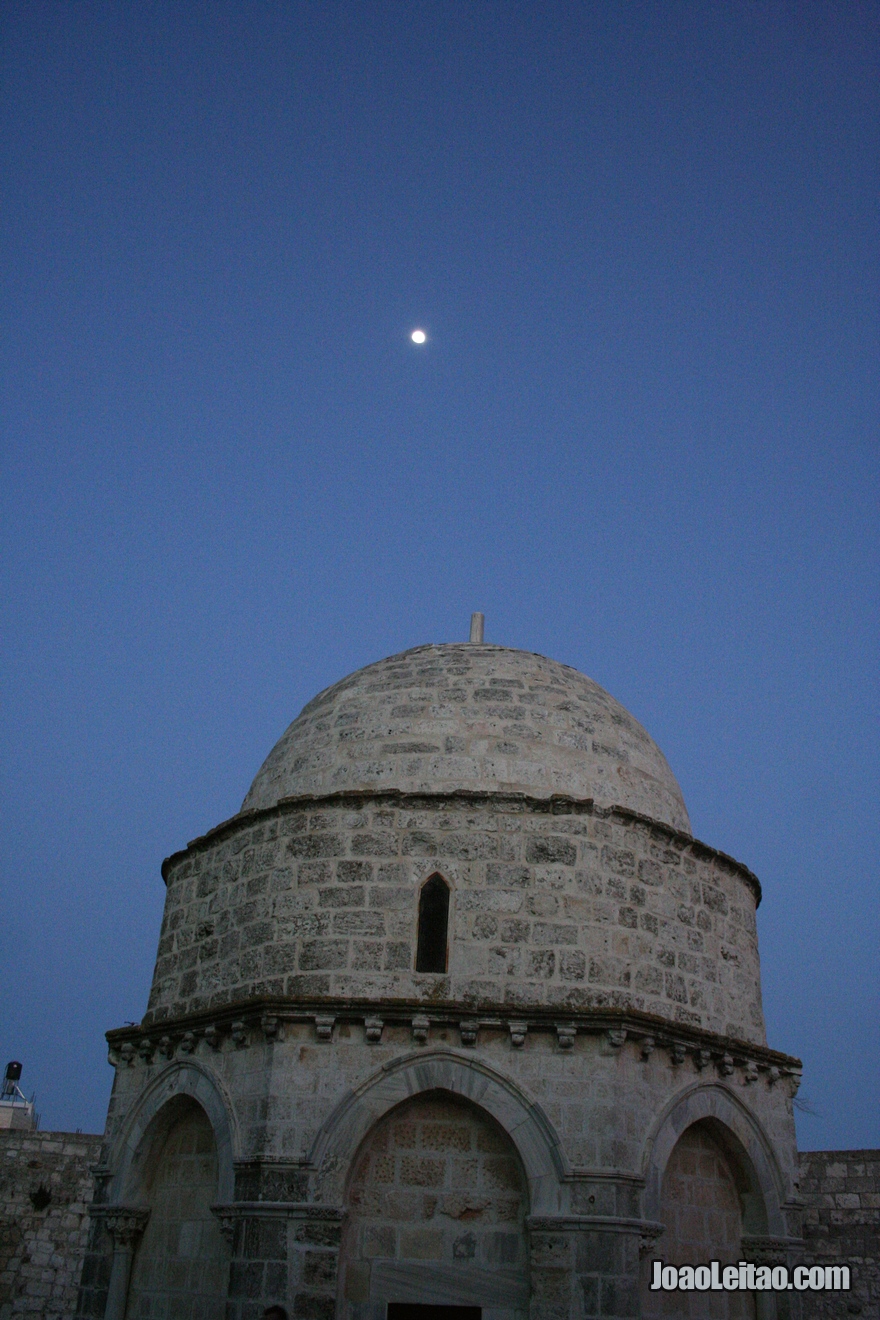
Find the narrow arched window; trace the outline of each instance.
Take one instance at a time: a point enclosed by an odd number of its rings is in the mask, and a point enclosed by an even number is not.
[[[419,904],[416,970],[420,972],[445,972],[447,967],[447,942],[449,899],[449,887],[441,875],[435,873],[426,881],[421,890]]]

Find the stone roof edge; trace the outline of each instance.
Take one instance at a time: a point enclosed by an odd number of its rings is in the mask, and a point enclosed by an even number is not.
[[[623,1027],[630,1041],[651,1040],[662,1046],[678,1041],[695,1049],[708,1044],[715,1053],[730,1053],[738,1059],[754,1059],[800,1073],[803,1065],[800,1059],[757,1042],[748,1041],[635,1009],[604,1007],[573,1009],[565,1006],[543,1005],[522,1006],[490,1004],[466,1006],[457,1001],[428,1002],[418,999],[374,999],[331,996],[321,997],[256,996],[213,1007],[151,1020],[108,1030],[104,1035],[112,1049],[127,1041],[168,1037],[178,1038],[191,1031],[196,1037],[211,1024],[228,1028],[237,1019],[254,1028],[275,1020],[308,1021],[318,1018],[333,1022],[380,1018],[386,1025],[410,1023],[415,1016],[447,1025],[469,1022],[488,1028],[507,1025],[510,1021],[527,1023],[530,1030],[555,1030],[560,1026],[579,1027],[590,1035]]]
[[[759,878],[743,863],[729,855],[664,822],[621,806],[600,807],[590,798],[577,798],[563,793],[540,797],[518,792],[461,789],[443,792],[411,792],[398,789],[362,789],[315,795],[299,795],[283,798],[269,807],[240,812],[215,826],[163,860],[160,873],[166,884],[170,867],[190,853],[212,846],[239,828],[261,822],[296,809],[372,801],[385,801],[391,803],[438,801],[486,802],[490,801],[526,804],[538,812],[552,814],[568,814],[572,811],[607,819],[613,817],[645,827],[658,836],[664,837],[681,852],[687,851],[700,860],[713,861],[723,869],[737,874],[751,887],[757,908],[763,899]]]
[[[0,1141],[10,1137],[44,1140],[62,1140],[98,1142],[103,1142],[105,1134],[92,1132],[46,1129],[23,1129],[5,1128],[0,1130]]]
[[[816,1157],[820,1157],[824,1159],[843,1159],[852,1161],[867,1158],[872,1162],[880,1160],[880,1148],[845,1148],[829,1150],[797,1150],[801,1160]]]

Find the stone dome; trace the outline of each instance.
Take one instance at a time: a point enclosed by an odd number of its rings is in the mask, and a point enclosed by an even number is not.
[[[446,793],[458,790],[518,792],[541,798],[561,794],[607,806],[622,806],[690,834],[689,819],[680,789],[662,752],[644,729],[606,690],[574,669],[540,655],[481,642],[421,646],[367,666],[323,691],[308,703],[279,740],[260,769],[244,801],[242,811],[272,807],[284,798],[358,790],[398,790],[409,793]]]

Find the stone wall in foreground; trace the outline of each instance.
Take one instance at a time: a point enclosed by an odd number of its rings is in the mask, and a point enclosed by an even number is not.
[[[0,1320],[32,1317],[41,1320],[68,1320],[74,1313],[89,1221],[88,1213],[92,1195],[91,1166],[98,1162],[102,1138],[96,1135],[44,1132],[0,1132]],[[880,1316],[880,1150],[845,1150],[800,1153],[800,1192],[804,1205],[805,1260],[809,1263],[850,1264],[854,1284],[849,1294],[803,1294],[804,1320]]]
[[[3,1131],[0,1135],[0,1320],[28,1317],[41,1320],[67,1320],[74,1314],[89,1225],[89,1208],[93,1193],[91,1167],[98,1162],[102,1138],[93,1134]]]
[[[849,1294],[804,1294],[804,1313],[806,1320],[828,1320],[832,1317],[880,1317],[880,1150],[805,1151],[800,1154],[800,1194],[805,1204],[803,1233],[806,1245],[805,1260],[812,1264],[849,1264],[852,1270],[852,1288]]]

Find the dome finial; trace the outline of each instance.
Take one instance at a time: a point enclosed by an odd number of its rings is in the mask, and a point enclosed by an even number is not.
[[[478,612],[471,615],[470,634],[469,641],[472,643],[482,643],[484,639],[484,615]]]

